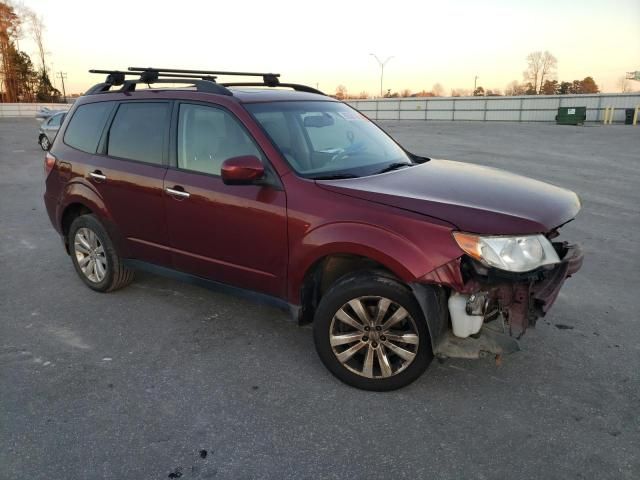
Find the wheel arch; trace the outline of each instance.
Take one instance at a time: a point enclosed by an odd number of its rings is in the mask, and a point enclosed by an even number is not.
[[[102,223],[113,241],[116,248],[119,252],[123,252],[124,243],[101,197],[91,188],[81,183],[78,182],[67,185],[63,194],[64,202],[60,206],[58,210],[58,224],[62,233],[66,249],[69,253],[69,250],[67,235],[70,227],[73,222],[78,216],[86,214],[94,214]]]

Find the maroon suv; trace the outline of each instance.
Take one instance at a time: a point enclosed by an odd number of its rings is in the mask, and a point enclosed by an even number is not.
[[[81,279],[94,291],[109,292],[131,283],[135,269],[144,268],[250,296],[286,308],[299,323],[312,322],[316,349],[325,366],[342,381],[365,390],[391,390],[408,384],[422,373],[435,356],[475,358],[485,352],[500,354],[517,350],[520,335],[552,306],[565,279],[580,268],[583,256],[578,246],[556,241],[558,228],[575,218],[581,203],[572,191],[498,170],[464,163],[420,157],[405,150],[375,124],[349,106],[304,85],[279,83],[278,75],[134,68],[125,71],[102,71],[108,78],[76,101],[45,159],[47,211]],[[260,82],[217,83],[215,75],[257,75]],[[166,88],[135,89],[142,83]],[[182,90],[162,84],[188,83]]]

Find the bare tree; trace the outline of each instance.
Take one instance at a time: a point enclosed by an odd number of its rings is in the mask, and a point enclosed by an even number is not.
[[[28,7],[24,7],[22,16],[27,23],[34,42],[38,49],[38,56],[39,54],[43,74],[47,74],[46,63],[46,51],[44,45],[44,34],[45,26],[42,17]]]
[[[508,84],[505,88],[505,95],[508,96],[513,96],[524,95],[526,91],[526,87],[518,82],[517,80],[514,80]]]
[[[556,57],[552,55],[549,51],[545,51],[542,55],[541,59],[540,74],[540,79],[539,86],[537,91],[540,92],[544,84],[545,78],[550,79],[555,75],[557,67],[557,61]]]
[[[456,89],[452,89],[451,92],[451,96],[454,97],[458,97],[471,96],[473,92],[469,89],[458,88]]]
[[[412,93],[411,90],[407,89],[403,89],[400,93],[400,96],[403,97],[410,97]]]
[[[338,85],[336,89],[335,97],[338,99],[343,100],[341,99],[346,99],[348,94],[346,86],[342,85]]]
[[[526,59],[527,63],[527,69],[523,73],[523,77],[524,81],[530,83],[537,89],[541,66],[541,62],[542,52],[538,51],[539,52],[533,52],[527,55]]]
[[[545,77],[549,77],[553,75],[557,66],[557,60],[550,52],[546,51],[544,52],[538,51],[536,52],[532,52],[526,57],[527,63],[527,69],[523,73],[524,81],[531,84],[535,92],[539,92],[544,82]]]
[[[443,86],[439,83],[435,83],[432,88],[432,92],[434,96],[438,97],[443,96],[445,91]]]
[[[616,84],[621,93],[627,93],[632,91],[631,85],[629,81],[626,77],[627,76],[622,76],[618,79],[617,84]]]

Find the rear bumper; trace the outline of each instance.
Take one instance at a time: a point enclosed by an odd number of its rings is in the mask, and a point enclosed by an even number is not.
[[[61,228],[58,222],[57,215],[58,207],[58,203],[56,198],[49,194],[45,193],[43,197],[44,202],[47,213],[50,221],[52,225],[58,233],[61,233]]]

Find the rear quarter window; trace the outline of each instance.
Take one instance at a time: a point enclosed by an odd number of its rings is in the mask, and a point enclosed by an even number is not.
[[[108,118],[114,106],[114,102],[99,102],[79,106],[75,111],[66,129],[64,136],[64,143],[73,148],[89,153],[96,153],[98,143]]]

